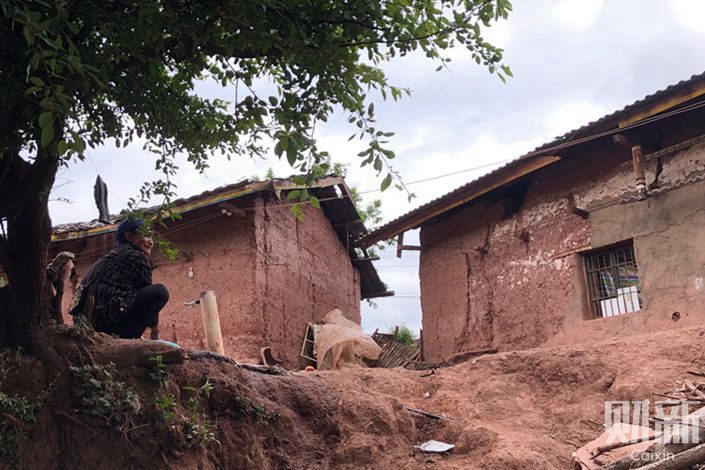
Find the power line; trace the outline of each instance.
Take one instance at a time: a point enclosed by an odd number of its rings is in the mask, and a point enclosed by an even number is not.
[[[479,166],[453,172],[413,181],[403,183],[407,186],[426,182],[444,178],[452,176],[459,174],[473,171],[481,169],[487,168],[509,162],[515,160],[512,158],[491,163]],[[382,190],[378,188],[363,191],[359,191],[358,194],[365,194],[375,192],[379,192]]]
[[[92,158],[90,154],[86,152],[85,154],[88,158],[89,162],[95,171],[97,176],[101,175],[100,174],[100,173]],[[128,204],[113,191],[109,190],[108,194],[114,197],[121,203],[125,206]]]
[[[630,125],[624,127],[612,129],[554,145],[532,151],[520,157],[502,160],[492,163],[445,174],[405,183],[406,186],[452,176],[459,174],[489,167],[513,161],[531,156],[538,155],[557,150],[562,150],[580,144],[588,142],[604,137],[620,133],[662,120],[663,119],[705,107],[705,101],[701,101],[669,112],[650,117]],[[359,194],[364,194],[381,191],[379,188],[359,192]]]

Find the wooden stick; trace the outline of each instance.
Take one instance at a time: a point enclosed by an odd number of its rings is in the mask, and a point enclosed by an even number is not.
[[[683,399],[679,399],[669,400],[659,401],[655,402],[655,405],[660,406],[678,406],[688,401],[696,401],[685,398]]]
[[[705,372],[701,371],[687,371],[687,373],[693,375],[698,376],[705,377]]]
[[[705,393],[704,393],[698,389],[698,387],[688,380],[687,379],[684,383],[686,387],[690,392],[694,394],[698,397],[704,399],[705,399]]]
[[[656,434],[652,436],[644,436],[624,442],[617,442],[600,446],[594,449],[591,453],[591,459],[594,459],[600,455],[615,449],[647,441],[655,440],[661,437],[662,434]]]
[[[255,364],[251,364],[237,363],[238,367],[255,372],[272,375],[291,375],[291,373],[285,369],[277,366],[266,366]]]
[[[687,427],[697,427],[701,429],[705,429],[705,425],[701,425],[696,423],[691,423],[680,420],[667,418],[655,417],[650,419],[650,421],[654,421],[662,422],[669,425],[675,425]]]
[[[700,445],[676,454],[665,460],[660,460],[639,468],[642,470],[678,470],[690,468],[692,465],[704,462],[705,460],[705,444],[700,444]]]
[[[455,421],[454,419],[434,414],[421,410],[409,407],[410,406],[404,405],[403,405],[408,411],[423,415],[424,416],[434,419],[441,419],[446,420]]]
[[[653,395],[662,397],[675,400],[683,400],[688,399],[685,397],[679,397],[672,395],[658,393],[654,392]]]

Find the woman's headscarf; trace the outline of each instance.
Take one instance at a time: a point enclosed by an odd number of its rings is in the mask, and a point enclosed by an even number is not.
[[[128,240],[124,237],[126,232],[137,232],[139,228],[143,226],[145,222],[141,219],[126,219],[119,224],[116,233],[116,238],[119,245],[128,244]]]

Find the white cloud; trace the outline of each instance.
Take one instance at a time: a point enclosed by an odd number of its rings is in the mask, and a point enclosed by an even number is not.
[[[590,28],[595,22],[601,13],[603,5],[603,0],[561,0],[555,5],[551,11],[550,17],[563,29],[582,32]]]
[[[560,134],[580,126],[660,88],[702,71],[702,56],[695,31],[705,30],[705,0],[616,0],[609,2],[589,0],[553,0],[549,1],[515,2],[515,10],[506,22],[497,23],[485,33],[489,41],[506,49],[506,59],[516,76],[505,85],[467,58],[451,63],[452,74],[444,71],[434,74],[435,65],[418,53],[384,66],[393,84],[413,88],[415,94],[398,102],[376,102],[379,128],[398,132],[389,146],[398,154],[393,163],[407,181],[431,177],[521,155]],[[89,151],[93,163],[109,187],[111,212],[118,212],[122,201],[136,194],[142,182],[155,177],[154,160],[137,145],[126,148],[104,148]],[[366,330],[387,329],[402,322],[417,330],[420,322],[417,269],[404,268],[380,268],[382,279],[406,298],[378,299],[379,308],[375,310],[363,306],[363,324]],[[217,156],[204,176],[197,173],[184,161],[177,180],[179,196],[188,196],[257,174],[262,175],[271,166],[279,176],[292,173],[287,164],[274,158],[264,161],[234,155],[232,162]],[[64,176],[74,182],[57,190],[55,195],[71,198],[74,204],[52,203],[51,213],[55,223],[93,219],[98,214],[93,202],[93,183],[96,173],[89,161],[71,165]],[[348,182],[362,190],[379,187],[380,180],[369,167],[360,170],[357,155],[366,143],[346,140],[355,128],[346,126],[344,115],[319,128],[320,147],[329,150],[336,160],[351,163]],[[386,222],[491,170],[487,168],[410,186],[418,196],[410,204],[403,193],[392,190],[364,195],[367,199],[381,198]],[[211,84],[199,84],[198,94],[233,99],[233,92]],[[413,252],[405,252],[402,260],[395,259],[392,247],[377,264],[411,264]],[[406,235],[409,244],[416,244],[413,234]],[[660,66],[654,67],[652,58],[660,57]],[[635,21],[624,20],[631,15]]]
[[[669,3],[671,9],[677,21],[682,25],[688,29],[699,32],[705,32],[705,2],[702,0],[672,0]]]
[[[545,125],[550,139],[582,126],[603,116],[609,112],[600,106],[590,101],[573,101],[560,104],[552,110],[547,113],[545,119]]]

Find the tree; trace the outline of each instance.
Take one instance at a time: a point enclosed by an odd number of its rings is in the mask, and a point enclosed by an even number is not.
[[[48,319],[48,290],[44,273],[51,228],[46,202],[58,169],[83,156],[85,149],[113,141],[119,148],[138,138],[156,157],[157,168],[163,170],[163,179],[144,184],[143,196],[171,196],[170,178],[177,170],[173,157],[184,153],[197,171],[207,167],[208,157],[218,151],[228,156],[261,154],[268,139],[273,139],[275,153],[305,175],[300,180],[306,183],[310,167],[328,155],[317,149],[313,132],[318,121],[325,121],[335,109],[342,109],[369,146],[360,155],[363,165],[372,165],[378,175],[384,172],[382,190],[398,179],[390,163],[395,154],[385,147],[391,134],[375,128],[373,97],[399,99],[405,91],[389,84],[380,66],[383,62],[418,50],[444,67],[443,51],[453,46],[468,47],[474,60],[502,78],[512,73],[501,62],[503,52],[483,40],[482,28],[507,15],[511,8],[509,0],[363,0],[339,1],[251,0],[191,1],[0,0],[0,211],[0,264],[8,279],[7,301],[0,305],[2,340],[6,343],[35,347],[33,339]],[[236,90],[234,103],[201,98],[194,93],[195,80],[215,80]],[[255,87],[258,80],[274,82],[277,91],[271,96],[259,96]]]

